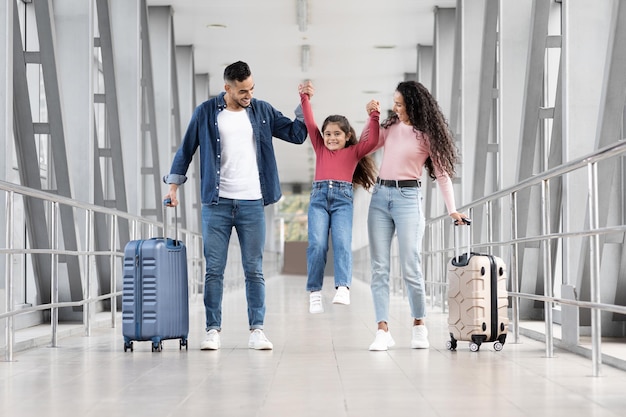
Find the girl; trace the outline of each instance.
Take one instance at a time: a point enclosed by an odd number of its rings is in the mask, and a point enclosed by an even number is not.
[[[310,292],[309,311],[313,314],[324,312],[321,293],[328,250],[329,231],[332,239],[334,262],[334,278],[336,293],[332,303],[350,305],[349,287],[352,279],[352,253],[353,183],[368,189],[375,183],[375,165],[369,154],[378,146],[379,128],[379,107],[373,105],[370,113],[368,134],[363,134],[359,142],[354,131],[345,117],[333,114],[325,119],[320,132],[314,120],[309,99],[313,92],[313,85],[308,82],[299,86],[299,90],[306,126],[316,154],[316,164],[315,177],[312,187],[308,215],[307,282],[306,289]]]

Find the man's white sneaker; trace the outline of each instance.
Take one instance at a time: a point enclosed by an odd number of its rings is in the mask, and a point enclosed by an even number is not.
[[[333,299],[333,304],[338,304],[349,305],[350,303],[350,293],[348,288],[344,286],[339,286],[341,287],[338,287],[335,295]]]
[[[389,348],[395,345],[395,342],[392,337],[389,331],[386,332],[381,329],[377,329],[376,336],[374,341],[369,347],[369,351],[385,351]]]
[[[309,312],[312,314],[316,314],[323,313],[324,309],[322,301],[322,295],[321,291],[314,291],[310,293],[310,299]]]
[[[200,346],[201,350],[218,350],[221,345],[219,332],[215,329],[211,329],[206,333],[206,338],[202,341]]]
[[[251,332],[248,347],[252,349],[261,350],[273,350],[273,345],[267,338],[264,333],[261,329],[256,329]]]
[[[429,348],[428,331],[425,325],[414,325],[412,329],[412,333],[411,348],[416,349],[425,349]]]

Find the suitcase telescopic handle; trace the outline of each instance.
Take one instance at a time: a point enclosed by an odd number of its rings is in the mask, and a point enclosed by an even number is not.
[[[163,211],[164,231],[164,235],[167,236],[167,216],[166,209],[171,203],[171,198],[167,198],[163,200]],[[174,214],[175,233],[173,241],[175,246],[176,245],[178,244],[178,225],[177,206],[174,206],[175,213]]]
[[[470,256],[471,250],[470,245],[471,247],[471,230],[469,227],[471,224],[471,218],[463,218],[461,222],[454,221],[454,240],[455,258],[459,263],[461,260],[461,246],[459,240],[459,228],[456,226],[461,226],[465,225],[468,226],[467,235],[467,251],[468,261]]]

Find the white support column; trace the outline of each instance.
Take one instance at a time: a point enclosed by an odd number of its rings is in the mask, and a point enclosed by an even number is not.
[[[93,58],[93,29],[91,24],[93,20],[90,12],[92,1],[76,0],[55,0],[53,9],[56,37],[56,53],[60,91],[61,106],[63,107],[64,127],[69,176],[72,182],[73,197],[80,201],[93,203],[93,108],[92,79],[90,71]]]
[[[195,74],[195,106],[196,106],[207,100],[210,96],[210,77],[208,73],[202,74]]]
[[[500,105],[501,160],[503,167],[515,167],[518,163],[519,133],[521,128],[522,108],[524,93],[526,59],[528,52],[532,5],[532,0],[514,1],[501,1],[500,20],[500,43],[499,47],[500,63],[500,89],[499,93]],[[505,188],[516,184],[515,169],[503,169],[501,186]]]
[[[485,0],[464,2],[461,10],[462,28],[461,38],[463,46],[461,59],[462,63],[461,80],[463,106],[460,129],[462,140],[460,145],[462,162],[462,169],[461,176],[463,180],[462,195],[461,201],[471,201],[472,188],[475,164],[473,158],[473,151],[476,146],[476,138],[478,115],[478,107],[469,103],[477,103],[479,98],[479,83],[481,72],[481,62],[482,40]]]
[[[432,81],[430,87],[431,94],[435,97],[446,119],[450,117],[451,88],[453,75],[454,49],[456,20],[456,8],[442,8],[436,7],[434,10],[434,38],[432,50]],[[441,196],[433,182],[426,178],[426,173],[424,170],[423,185],[423,189],[425,200],[424,211],[427,218],[433,215],[438,215],[446,213],[445,205]]]
[[[0,151],[0,180],[7,181],[12,163],[13,155],[13,51],[13,15],[14,1],[0,3],[0,20],[2,29],[0,33],[0,56],[5,64],[0,67]],[[7,284],[10,280],[6,276],[8,255],[1,255],[0,260],[0,273],[4,276],[0,281],[0,313],[6,312],[10,303],[6,296]],[[8,214],[5,212],[7,197],[3,192],[0,196],[0,212],[5,214],[0,217],[0,247],[7,247],[7,220],[3,217]],[[7,348],[7,335],[6,328],[8,319],[0,320],[0,348]]]
[[[434,17],[435,21],[434,28],[433,57],[433,78],[430,91],[437,100],[444,114],[449,118],[450,110],[451,86],[453,71],[455,32],[456,20],[456,8],[435,8]]]
[[[190,119],[195,106],[195,81],[194,49],[192,45],[177,46],[176,47],[176,57],[177,75],[179,95],[179,110],[181,123],[184,129]]]
[[[0,55],[4,64],[0,69],[0,82],[2,83],[0,87],[0,114],[2,117],[0,120],[0,150],[2,150],[2,155],[0,158],[0,180],[6,181],[9,176],[9,171],[12,164],[13,146],[13,74],[12,70],[13,64],[13,15],[14,1],[7,1],[0,5],[0,18],[2,30],[0,33]],[[0,221],[0,231],[3,231],[5,222]]]
[[[140,2],[121,0],[109,0],[113,49],[117,88],[118,103],[124,103],[119,114],[119,118],[123,158],[126,183],[128,211],[133,214],[139,215],[141,210],[142,183],[141,179],[142,155],[142,119],[141,114],[142,104],[141,87],[142,69],[141,65]]]
[[[194,49],[192,45],[186,45],[184,46],[176,46],[176,61],[179,98],[179,109],[182,133],[180,137],[174,138],[177,145],[172,151],[169,160],[173,159],[174,153],[181,141],[190,119],[196,106],[196,81],[194,55]],[[191,186],[186,187],[184,195],[185,201],[181,208],[186,211],[187,227],[191,230],[201,230],[200,181],[199,158],[194,158],[189,168],[188,174]],[[169,170],[169,164],[165,167]]]
[[[172,161],[172,149],[175,148],[176,140],[173,136],[175,128],[172,111],[174,107],[174,100],[172,88],[172,63],[175,59],[171,46],[173,35],[172,7],[168,6],[149,6],[148,11],[148,18],[154,87],[157,133],[159,148],[159,164],[164,175],[168,172]]]
[[[615,1],[597,2],[591,0],[567,1],[566,9],[569,28],[565,42],[567,60],[565,69],[567,82],[563,86],[563,94],[568,98],[563,103],[563,111],[567,116],[563,121],[563,131],[567,132],[563,149],[565,161],[590,153],[595,149],[603,97],[603,92],[612,87],[604,87],[607,62],[607,52],[612,29],[611,24]],[[588,217],[587,188],[574,186],[574,184],[586,184],[588,174],[583,170],[569,176],[567,180],[570,186],[565,189],[564,204],[568,209],[564,230],[572,231],[579,230]],[[580,256],[588,253],[588,240],[584,238],[570,239],[569,248],[569,255],[573,262],[569,264],[568,282],[576,287],[580,299],[589,300],[588,256]],[[614,274],[610,273],[602,277],[602,289],[614,292],[616,285]],[[581,334],[589,333],[584,327],[590,325],[590,312],[586,309],[580,309]],[[585,27],[584,32],[573,28]],[[607,205],[609,201],[603,201],[600,206]],[[604,299],[608,302],[613,300]]]
[[[433,67],[433,45],[425,45],[417,44],[417,80],[422,84],[430,91],[432,91]]]

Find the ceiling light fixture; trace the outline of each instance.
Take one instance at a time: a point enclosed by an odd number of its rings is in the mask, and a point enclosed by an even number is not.
[[[301,48],[301,68],[302,72],[307,72],[309,68],[310,60],[310,46],[308,45],[302,45]]]
[[[296,0],[297,4],[297,22],[299,27],[299,31],[304,32],[307,30],[308,20],[308,5],[307,0]]]

